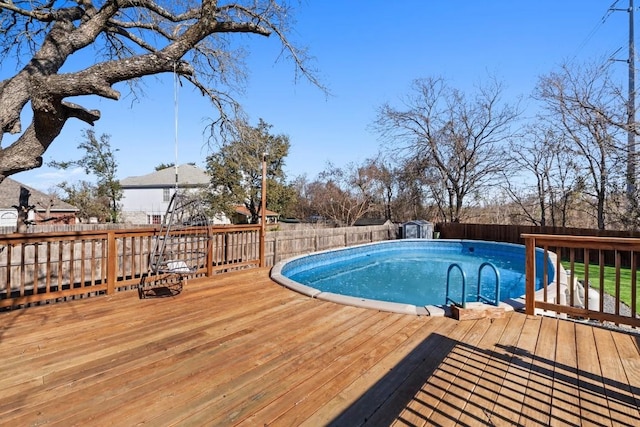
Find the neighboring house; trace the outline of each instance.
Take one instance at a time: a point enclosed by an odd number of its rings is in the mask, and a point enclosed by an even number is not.
[[[5,178],[0,184],[0,226],[5,227],[16,227],[18,219],[18,211],[16,207],[20,204],[21,193],[29,195],[28,201],[28,205],[34,207],[28,214],[28,219],[35,224],[75,224],[77,221],[77,215],[78,209],[54,196],[47,194],[9,178]]]
[[[251,218],[251,214],[247,208],[243,205],[238,205],[235,209],[233,220],[233,224],[246,224],[250,222]],[[270,210],[266,209],[266,224],[277,224],[279,216],[279,214]],[[259,216],[260,220],[263,217]]]
[[[124,222],[135,224],[161,224],[172,196],[176,191],[176,167],[170,167],[145,175],[125,178],[119,182],[124,195],[120,201],[121,215]],[[192,192],[196,193],[209,187],[210,177],[205,171],[191,164],[183,164],[178,167],[177,174],[177,185],[178,191]],[[225,216],[212,219],[215,224],[226,224],[231,223]]]

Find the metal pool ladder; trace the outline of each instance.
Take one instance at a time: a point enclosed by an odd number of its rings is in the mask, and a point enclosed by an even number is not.
[[[476,295],[476,302],[484,302],[498,306],[500,299],[500,275],[496,266],[489,262],[485,262],[478,268],[478,277]],[[466,300],[467,296],[466,291],[466,274],[462,268],[458,263],[452,263],[449,267],[447,273],[445,305],[450,303],[466,309]],[[482,272],[486,266],[492,269],[495,275],[495,299],[491,299],[481,294],[481,282]],[[452,270],[457,268],[460,271],[462,280],[462,301],[458,302],[450,298],[450,277]]]

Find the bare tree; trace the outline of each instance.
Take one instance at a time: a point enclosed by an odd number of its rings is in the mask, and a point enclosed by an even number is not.
[[[618,187],[620,180],[624,181],[623,161],[625,157],[625,149],[620,140],[621,133],[624,129],[625,101],[620,95],[621,91],[611,77],[608,65],[590,64],[583,66],[565,64],[558,70],[540,78],[534,96],[543,103],[543,107],[546,111],[545,119],[556,132],[564,136],[568,142],[565,149],[572,157],[584,182],[585,199],[592,207],[591,214],[596,220],[598,229],[605,229],[607,224],[606,211],[607,201],[612,189]]]
[[[304,190],[298,189],[298,203],[306,204],[308,212],[312,212],[311,216],[318,217],[332,222],[336,225],[346,225],[350,226],[369,212],[373,205],[373,199],[374,183],[367,167],[351,163],[343,168],[339,168],[329,162],[324,170],[320,173],[317,179],[309,183],[304,182]],[[306,202],[300,196],[303,192],[307,200]]]
[[[580,187],[580,180],[571,154],[567,149],[567,140],[564,134],[559,133],[542,123],[536,123],[527,127],[523,137],[516,142],[511,142],[509,151],[510,164],[504,174],[504,183],[506,192],[511,200],[520,208],[520,214],[526,221],[536,225],[567,226],[569,208],[572,204],[572,196]]]
[[[421,165],[411,158],[407,159],[401,159],[399,164],[394,169],[397,176],[398,186],[398,193],[394,201],[394,211],[397,215],[396,220],[402,222],[414,219],[428,219],[436,222],[443,219],[440,215],[441,210],[433,202],[427,203],[429,191],[433,186],[428,185],[427,178]]]
[[[375,158],[367,159],[356,169],[359,179],[355,181],[360,183],[360,186],[366,185],[371,201],[371,205],[368,210],[367,216],[380,219],[393,220],[393,208],[395,198],[398,192],[398,171],[394,170],[389,162],[384,159],[380,154]]]
[[[442,78],[428,78],[414,81],[410,95],[405,98],[401,107],[396,107],[386,104],[380,108],[375,126],[384,140],[389,143],[388,149],[397,150],[399,156],[405,160],[412,159],[424,176],[432,197],[439,208],[445,221],[460,222],[463,206],[476,194],[489,189],[504,167],[506,144],[512,135],[511,128],[519,113],[517,108],[501,102],[502,84],[491,78],[488,83],[477,88],[477,92],[470,98],[459,90],[449,87]]]
[[[295,218],[301,220],[307,220],[316,214],[311,204],[310,196],[308,192],[310,184],[306,174],[305,174],[294,177],[290,184],[293,194],[291,208],[289,214],[290,218]]]
[[[91,95],[117,100],[121,94],[113,86],[120,82],[127,82],[135,93],[136,79],[160,73],[173,72],[187,80],[210,99],[217,113],[214,125],[224,125],[229,114],[239,109],[231,91],[243,82],[244,72],[241,49],[232,49],[232,36],[239,33],[263,36],[276,35],[286,56],[290,57],[299,72],[321,87],[307,66],[306,52],[293,45],[288,37],[292,16],[290,8],[284,1],[268,0],[249,0],[227,1],[205,0],[198,2],[139,0],[130,1],[106,0],[97,3],[91,0],[74,0],[67,2],[12,0],[0,0],[0,60],[14,59],[22,68],[12,77],[0,82],[0,139],[5,133],[20,134],[14,142],[0,149],[0,183],[6,176],[41,166],[43,154],[59,134],[68,119],[75,118],[92,125],[100,118],[100,111],[85,109],[67,98]],[[84,58],[79,52],[92,46],[96,55],[84,55],[90,63],[78,71],[61,72],[62,67],[72,58]],[[31,123],[23,129],[21,117],[27,107],[31,109]]]

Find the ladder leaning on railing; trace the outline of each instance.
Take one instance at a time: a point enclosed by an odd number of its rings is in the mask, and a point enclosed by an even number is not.
[[[208,249],[208,241],[211,237],[209,230],[209,222],[201,206],[201,201],[195,198],[190,198],[183,194],[177,192],[172,195],[159,231],[153,242],[153,247],[149,256],[148,273],[142,277],[139,286],[139,296],[143,298],[149,295],[160,296],[167,296],[174,295],[180,292],[187,277],[192,276],[205,266]],[[149,288],[153,288],[152,284],[162,284],[161,293],[156,290],[149,292]],[[193,228],[200,228],[200,231],[194,231]]]

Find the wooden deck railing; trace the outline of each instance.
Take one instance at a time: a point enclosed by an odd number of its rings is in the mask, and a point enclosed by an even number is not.
[[[19,234],[0,234],[0,308],[24,306],[30,304],[105,294],[111,294],[123,290],[136,289],[149,270],[149,260],[158,231],[155,227],[144,228],[67,231]],[[269,266],[284,258],[311,252],[369,242],[392,239],[396,237],[397,227],[390,225],[381,226],[316,229],[312,228],[294,231],[276,231],[267,233],[265,253],[261,253],[260,237],[261,225],[238,225],[237,226],[193,227],[180,230],[180,238],[172,240],[178,247],[169,249],[178,252],[206,252],[206,259],[190,277],[203,278],[223,272],[260,266],[262,258],[264,265]]]
[[[640,327],[640,316],[638,315],[640,292],[637,282],[637,270],[640,252],[640,238],[621,238],[531,234],[522,234],[526,249],[526,314],[533,314],[540,310],[558,313],[575,318],[596,320]],[[555,254],[555,282],[549,286],[536,291],[535,286],[536,271],[535,254],[536,247],[544,249],[546,260],[547,254]],[[543,274],[543,283],[548,283],[548,273],[545,266]],[[611,300],[614,304],[605,304],[605,298]],[[605,269],[611,272],[605,276]],[[613,279],[606,280],[606,276]]]
[[[137,286],[148,271],[150,254],[157,231],[155,228],[139,229],[28,234],[14,234],[0,235],[0,307],[13,307],[37,302],[100,294],[109,294]],[[206,262],[194,273],[193,277],[209,277],[216,273],[259,265],[261,256],[259,248],[260,225],[240,225],[242,226],[192,227],[187,230],[195,237],[205,234],[207,239],[197,239],[206,243],[202,249],[207,251]]]

